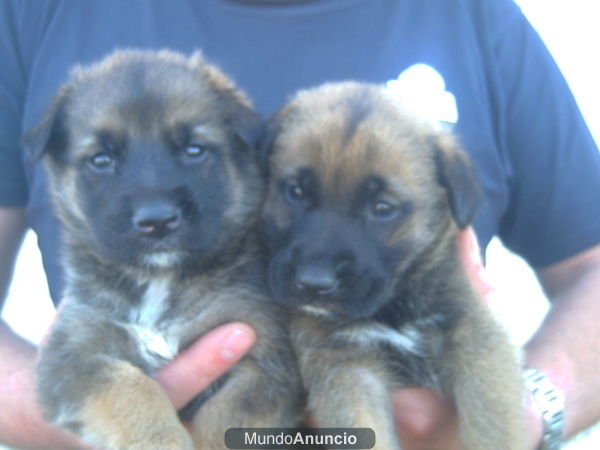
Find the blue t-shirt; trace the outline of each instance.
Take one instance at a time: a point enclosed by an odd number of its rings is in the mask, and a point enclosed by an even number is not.
[[[57,299],[62,285],[58,260],[59,232],[46,191],[46,178],[39,164],[26,159],[18,143],[20,135],[39,121],[59,85],[65,81],[72,66],[97,61],[116,48],[170,48],[185,52],[202,49],[207,58],[222,68],[251,96],[261,114],[268,116],[296,90],[329,81],[354,79],[397,86],[403,80],[428,78],[414,69],[426,65],[431,73],[442,75],[431,89],[439,90],[444,117],[456,121],[455,130],[473,160],[484,188],[486,201],[474,224],[483,246],[497,233],[508,247],[524,256],[535,267],[556,262],[600,242],[600,156],[561,74],[538,37],[512,0],[193,0],[85,0],[1,0],[0,11],[0,205],[26,205],[30,223],[38,235],[53,298]],[[430,88],[420,87],[425,96]]]

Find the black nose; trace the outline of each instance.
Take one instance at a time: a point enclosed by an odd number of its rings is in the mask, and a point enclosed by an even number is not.
[[[326,296],[334,293],[338,287],[340,282],[338,274],[334,267],[302,266],[297,268],[295,280],[297,289],[304,295],[313,297],[316,296]]]
[[[170,203],[164,202],[149,203],[139,207],[135,212],[132,221],[135,228],[140,234],[151,237],[161,238],[175,231],[180,226],[181,216],[179,209]]]

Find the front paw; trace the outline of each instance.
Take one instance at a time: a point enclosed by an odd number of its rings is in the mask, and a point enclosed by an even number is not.
[[[128,442],[123,442],[116,448],[120,449],[143,450],[193,450],[194,446],[190,434],[181,426],[163,426],[156,424],[156,426],[151,429],[148,434],[141,439],[134,439]]]
[[[192,450],[195,448],[190,435],[180,423],[166,425],[168,424],[154,423],[128,429],[122,428],[110,430],[105,430],[102,436],[89,431],[82,433],[83,439],[94,448],[112,450]]]

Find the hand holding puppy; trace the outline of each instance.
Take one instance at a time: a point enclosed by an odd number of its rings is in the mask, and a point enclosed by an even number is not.
[[[401,443],[406,450],[442,449],[447,450],[459,449],[457,421],[456,411],[450,402],[429,389],[421,388],[407,388],[396,391],[393,395],[394,411],[396,424]],[[490,306],[495,289],[487,280],[477,239],[471,226],[457,234],[457,240],[459,257],[470,281],[483,300]],[[527,412],[527,427],[529,439],[529,449],[537,448],[542,436],[542,429],[541,418],[538,411],[530,403]]]

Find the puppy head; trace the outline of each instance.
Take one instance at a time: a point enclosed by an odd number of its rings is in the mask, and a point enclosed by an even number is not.
[[[451,136],[418,122],[402,109],[379,87],[354,83],[337,83],[300,93],[270,120],[262,150],[269,177],[269,184],[263,211],[263,233],[272,253],[269,269],[269,282],[276,298],[285,303],[323,308],[354,317],[370,316],[387,302],[398,283],[406,282],[407,274],[443,241],[451,238],[458,227],[465,227],[474,215],[479,200],[479,188],[468,161]]]
[[[67,242],[77,243],[110,260],[150,266],[169,266],[209,256],[219,250],[247,227],[256,209],[261,187],[255,155],[252,148],[261,123],[247,99],[226,77],[196,54],[189,58],[169,51],[117,51],[93,66],[74,69],[67,83],[63,86],[41,123],[24,137],[24,141],[30,152],[46,160],[55,204],[59,216],[65,225]]]

